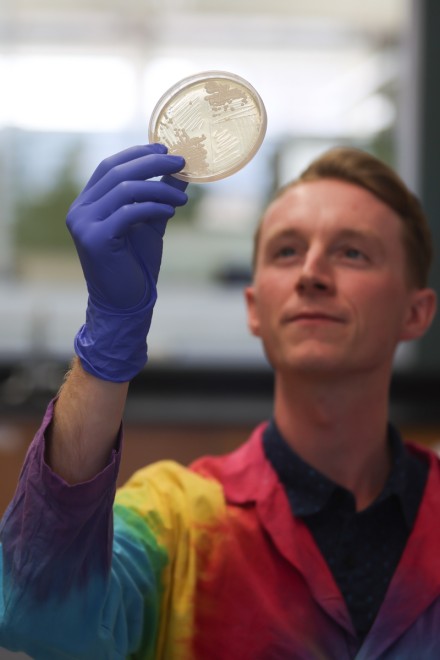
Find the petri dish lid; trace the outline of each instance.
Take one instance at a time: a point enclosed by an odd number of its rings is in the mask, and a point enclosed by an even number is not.
[[[186,78],[175,84],[160,98],[153,111],[149,126],[149,142],[159,142],[167,146],[170,154],[180,155],[185,158],[185,168],[173,176],[184,181],[201,183],[214,181],[230,176],[246,165],[255,155],[262,143],[266,132],[267,116],[263,101],[255,89],[245,80],[237,75],[222,71],[207,71]]]

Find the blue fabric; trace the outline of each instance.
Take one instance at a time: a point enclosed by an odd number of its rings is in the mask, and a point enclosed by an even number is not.
[[[273,466],[286,490],[293,514],[303,519],[312,533],[344,597],[360,641],[364,639],[373,623],[411,532],[422,497],[428,473],[428,463],[406,450],[396,429],[389,425],[389,441],[393,460],[391,473],[381,494],[366,510],[357,513],[353,495],[344,488],[336,484],[301,459],[285,441],[273,420],[264,431],[263,442],[266,456]]]

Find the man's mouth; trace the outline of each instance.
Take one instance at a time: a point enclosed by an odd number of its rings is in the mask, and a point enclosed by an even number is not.
[[[324,322],[337,323],[344,323],[344,319],[342,317],[327,313],[318,311],[314,312],[310,311],[311,312],[305,311],[287,315],[286,316],[285,321],[288,323],[301,323],[299,322],[308,323],[315,323]]]

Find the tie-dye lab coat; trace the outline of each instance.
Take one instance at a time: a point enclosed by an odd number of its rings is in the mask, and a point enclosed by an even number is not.
[[[189,470],[167,460],[140,471],[118,492],[113,509],[113,498],[119,458],[115,453],[109,466],[95,480],[69,488],[44,465],[44,430],[51,416],[51,407],[31,447],[14,501],[4,516],[2,534],[2,598],[0,604],[0,646],[23,650],[38,660],[118,660],[123,658],[181,660],[349,660],[440,658],[440,464],[435,454],[419,449],[430,463],[428,482],[416,523],[379,615],[360,649],[346,606],[330,572],[305,524],[292,516],[285,493],[262,449],[262,425],[240,449],[225,457],[200,459]]]

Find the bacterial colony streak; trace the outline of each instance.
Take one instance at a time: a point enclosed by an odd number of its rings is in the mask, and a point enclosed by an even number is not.
[[[225,80],[205,80],[191,89],[179,92],[163,111],[157,125],[157,133],[159,140],[168,146],[170,154],[178,154],[184,157],[186,163],[182,173],[191,176],[204,178],[221,174],[238,166],[246,153],[250,153],[259,140],[262,118],[254,98],[244,87]]]

